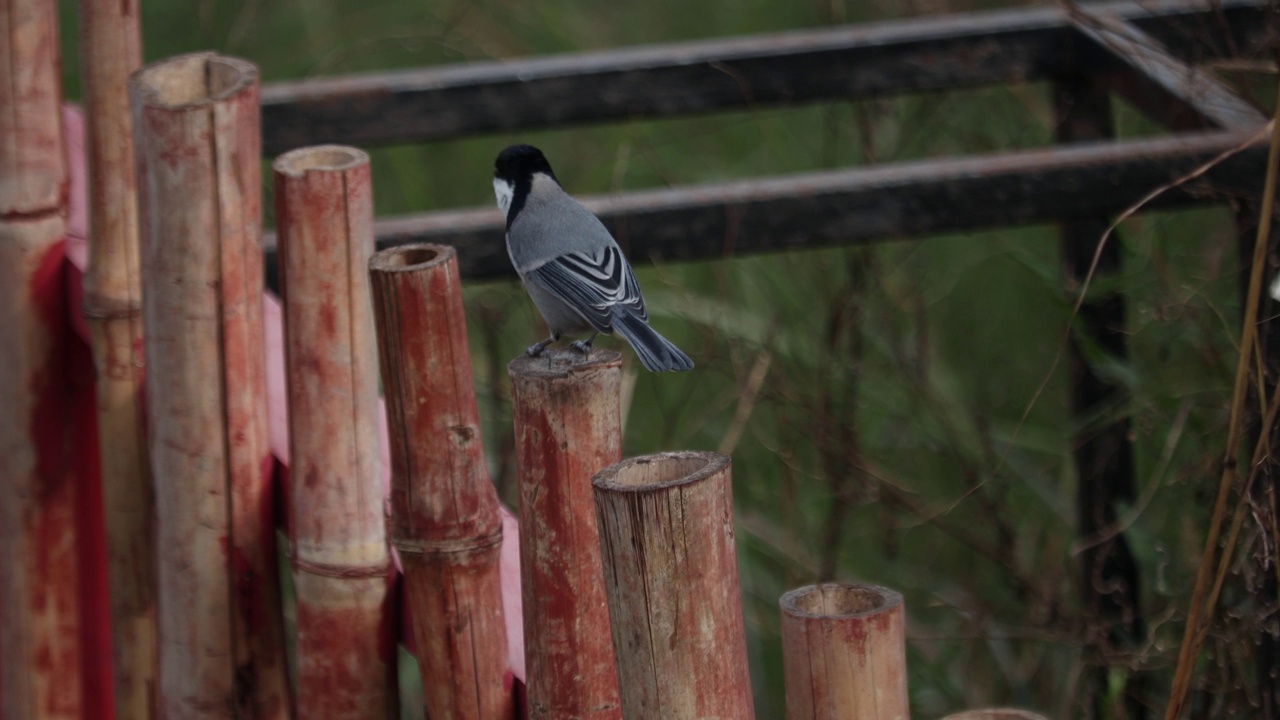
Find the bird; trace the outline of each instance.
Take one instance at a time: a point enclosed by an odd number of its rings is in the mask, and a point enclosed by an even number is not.
[[[493,183],[497,204],[506,217],[506,245],[513,266],[549,328],[550,337],[527,348],[527,355],[536,356],[563,336],[590,334],[585,340],[574,341],[570,346],[588,356],[596,335],[617,333],[631,345],[643,366],[651,372],[692,370],[692,359],[648,324],[648,312],[635,275],[612,235],[592,212],[564,190],[543,153],[532,145],[520,144],[507,147],[496,158]]]

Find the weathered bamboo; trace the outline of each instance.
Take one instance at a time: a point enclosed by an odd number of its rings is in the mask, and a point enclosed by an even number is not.
[[[119,718],[152,718],[156,654],[155,556],[151,475],[147,460],[141,389],[143,355],[136,180],[127,77],[142,64],[138,0],[81,0],[81,75],[83,79],[86,126],[90,233],[88,264],[84,278],[84,313],[91,335],[95,363],[99,436],[113,636],[112,657],[116,711]]]
[[[624,714],[628,720],[676,718],[731,718],[748,720],[754,717],[735,550],[730,457],[711,452],[666,452],[626,460],[601,471],[593,480],[604,562],[604,571]]]
[[[1047,720],[1046,716],[1026,710],[1010,708],[991,708],[965,711],[947,715],[941,720]]]
[[[538,357],[521,356],[509,364],[513,398],[517,469],[520,497],[520,537],[527,704],[530,719],[571,718],[595,719],[622,718],[617,666],[611,637],[598,529],[590,482],[594,473],[622,459],[620,395],[622,358],[617,352],[596,350],[585,361],[576,350],[548,350]]]
[[[289,522],[297,612],[297,715],[301,718],[357,719],[398,717],[390,600],[390,570],[379,469],[377,352],[367,270],[373,247],[373,209],[369,157],[357,148],[324,146],[294,150],[273,162],[284,311],[284,333],[290,425]]]
[[[56,213],[48,217],[0,219],[0,318],[4,318],[6,341],[0,357],[0,405],[7,419],[0,423],[0,579],[0,683],[0,718],[81,718],[82,709],[81,601],[76,518],[77,490],[64,427],[67,422],[64,389],[66,365],[65,294],[62,278],[64,220]]]
[[[57,4],[49,0],[3,0],[0,4],[0,31],[6,42],[0,48],[0,102],[0,166],[0,216],[6,220],[25,218],[65,209],[65,195],[68,173],[62,144],[60,111],[61,89]]]
[[[149,448],[155,484],[158,560],[158,714],[172,717],[285,717],[288,708],[274,540],[270,457],[267,442],[260,236],[260,185],[257,69],[246,61],[204,53],[172,58],[135,72],[130,88],[139,165]]]
[[[483,452],[455,249],[446,245],[408,245],[376,253],[369,264],[388,417],[392,476],[392,525],[390,535],[403,563],[406,596],[420,663],[428,714],[435,720],[510,720],[514,700],[507,684],[508,661],[498,562],[502,531],[496,493],[490,481]]]
[[[85,709],[80,576],[78,562],[77,492],[68,437],[66,291],[63,281],[67,173],[61,135],[59,53],[57,4],[51,0],[0,0],[0,121],[0,316],[6,339],[0,351],[0,563],[0,718],[80,718]]]
[[[899,593],[876,585],[828,583],[803,587],[784,594],[780,602],[787,718],[791,720],[904,720],[909,717],[906,668],[903,599]]]

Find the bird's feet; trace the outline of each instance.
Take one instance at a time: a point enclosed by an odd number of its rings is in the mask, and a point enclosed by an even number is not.
[[[525,354],[530,357],[535,357],[541,354],[548,345],[553,342],[555,338],[551,337],[528,347]]]
[[[578,340],[571,343],[571,347],[580,352],[585,356],[589,356],[592,350],[592,344],[594,337],[586,340]]]

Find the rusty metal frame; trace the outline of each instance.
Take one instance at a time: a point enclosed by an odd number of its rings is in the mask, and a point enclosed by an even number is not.
[[[773,34],[762,36],[281,83],[263,89],[264,145],[269,153],[332,140],[365,146],[423,141],[569,124],[599,123],[884,96],[1082,75],[1090,75],[1177,134],[1160,138],[1075,144],[981,156],[957,157],[587,198],[637,261],[706,259],[766,251],[910,237],[1120,212],[1154,187],[1244,143],[1267,121],[1256,109],[1192,62],[1259,54],[1270,18],[1261,0],[1167,0],[1089,4],[1085,8],[1036,8]],[[464,276],[479,278],[510,274],[496,209],[433,212],[381,219],[376,227],[380,247],[417,240],[456,244]],[[1257,194],[1266,150],[1255,144],[1189,186],[1169,193],[1158,202],[1162,207],[1219,201],[1233,194]],[[268,267],[274,266],[274,238],[267,237]]]

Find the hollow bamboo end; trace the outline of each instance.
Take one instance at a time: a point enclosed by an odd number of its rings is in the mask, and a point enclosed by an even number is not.
[[[363,151],[354,147],[339,145],[320,145],[296,149],[279,156],[271,165],[277,173],[295,178],[303,177],[307,172],[343,172],[369,163],[369,156]]]
[[[785,593],[779,602],[783,613],[800,618],[864,618],[896,609],[902,605],[903,599],[900,593],[880,586],[857,583],[826,583],[802,587]]]
[[[692,484],[728,469],[731,463],[729,456],[714,452],[671,451],[627,459],[602,470],[592,479],[593,486],[598,490],[626,493],[641,493]]]
[[[1031,711],[1013,708],[989,708],[958,712],[946,716],[941,720],[1047,720],[1046,716]]]
[[[589,355],[585,356],[578,350],[569,348],[549,348],[536,356],[521,355],[510,362],[508,368],[509,375],[513,381],[522,380],[535,380],[562,379],[581,372],[605,369],[615,369],[620,371],[622,366],[622,356],[619,352],[603,349],[593,349]]]
[[[374,253],[369,262],[370,272],[390,273],[419,272],[423,270],[447,264],[456,257],[456,250],[452,246],[439,244],[416,243],[393,247]]]
[[[210,52],[200,52],[169,58],[149,65],[135,72],[131,80],[132,87],[144,105],[173,110],[201,107],[236,95],[255,86],[258,78],[258,70],[251,62]]]

